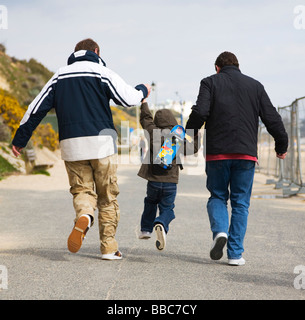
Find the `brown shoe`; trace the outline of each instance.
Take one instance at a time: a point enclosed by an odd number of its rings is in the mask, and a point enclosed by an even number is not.
[[[90,218],[86,215],[82,215],[77,221],[68,239],[67,246],[68,244],[68,250],[73,253],[74,253],[78,252],[82,245],[83,239],[84,239],[86,234],[89,229],[90,225]]]

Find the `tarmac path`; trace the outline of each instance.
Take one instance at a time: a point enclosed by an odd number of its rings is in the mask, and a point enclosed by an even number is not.
[[[212,240],[206,208],[206,203],[209,195],[205,187],[204,166],[195,167],[188,166],[181,172],[175,209],[176,219],[171,223],[165,250],[159,251],[155,248],[154,237],[149,240],[141,240],[137,238],[146,189],[146,181],[136,176],[139,165],[120,164],[118,175],[120,190],[119,200],[121,215],[117,236],[124,258],[119,261],[104,261],[100,258],[97,223],[90,229],[80,251],[76,254],[69,253],[65,244],[73,226],[74,212],[63,161],[58,160],[50,171],[51,177],[40,175],[19,175],[10,177],[0,182],[0,265],[7,270],[7,285],[0,281],[0,300],[173,300],[305,300],[305,203],[303,197],[283,198],[274,197],[281,193],[265,183],[267,177],[256,173],[243,258],[246,258],[246,265],[238,267],[227,266],[226,254],[218,263],[209,259],[209,251]]]

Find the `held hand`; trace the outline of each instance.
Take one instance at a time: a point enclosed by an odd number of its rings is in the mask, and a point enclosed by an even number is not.
[[[287,154],[287,152],[282,154],[278,153],[275,155],[280,159],[285,159],[285,158]]]
[[[13,145],[12,147],[12,151],[15,156],[18,157],[19,156],[21,151],[23,148],[19,147],[17,147]]]
[[[144,98],[146,98],[150,95],[151,91],[151,85],[147,84],[145,84],[146,87],[148,91],[147,97]]]

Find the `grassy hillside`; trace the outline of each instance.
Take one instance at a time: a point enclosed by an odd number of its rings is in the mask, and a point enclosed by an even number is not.
[[[0,155],[0,181],[4,178],[12,173],[16,172],[17,170],[5,159]]]
[[[13,57],[8,56],[5,52],[5,48],[2,46],[0,46],[0,88],[7,90],[11,94],[16,98],[21,106],[25,108],[35,97],[40,91],[43,87],[46,82],[50,79],[53,73],[41,64],[34,59],[30,59],[29,61],[23,60],[19,60]]]

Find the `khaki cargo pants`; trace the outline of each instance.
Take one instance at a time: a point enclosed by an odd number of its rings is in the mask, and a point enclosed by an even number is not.
[[[120,217],[120,213],[117,198],[119,191],[116,174],[117,170],[117,154],[101,159],[69,162],[65,160],[65,164],[68,175],[70,186],[70,191],[73,196],[73,204],[76,214],[75,222],[83,214],[90,214],[94,219],[94,211],[98,208],[98,216],[101,254],[108,254],[118,251],[118,244],[115,238],[117,228]]]

